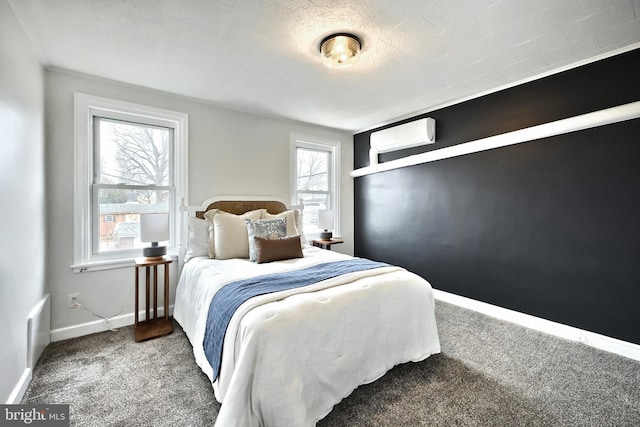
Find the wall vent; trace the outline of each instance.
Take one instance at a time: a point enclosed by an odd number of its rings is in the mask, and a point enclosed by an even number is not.
[[[50,296],[48,293],[31,311],[28,316],[28,330],[27,367],[33,369],[45,348],[50,342]]]

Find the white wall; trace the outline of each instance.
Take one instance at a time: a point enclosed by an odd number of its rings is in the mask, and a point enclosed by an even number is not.
[[[289,152],[291,132],[313,135],[342,141],[342,176],[341,197],[343,206],[342,231],[346,241],[339,249],[347,253],[353,253],[353,184],[349,175],[353,162],[352,136],[348,133],[233,111],[182,97],[114,82],[48,70],[46,74],[46,113],[48,184],[48,278],[51,287],[52,305],[52,329],[57,330],[96,320],[87,311],[66,309],[67,293],[80,292],[80,302],[98,314],[107,317],[119,314],[132,314],[134,307],[134,267],[103,271],[74,274],[69,267],[73,262],[73,160],[74,156],[73,125],[73,93],[78,92],[183,112],[189,114],[189,204],[199,204],[208,197],[214,195],[274,195],[289,201]],[[171,279],[171,304],[177,279],[175,267]]]
[[[45,237],[44,142],[43,70],[30,44],[6,0],[0,0],[0,200],[2,204],[0,211],[0,297],[0,318],[2,322],[0,329],[0,402],[6,403],[23,376],[27,373],[27,315],[42,299],[46,293],[44,276],[45,266],[44,241]]]

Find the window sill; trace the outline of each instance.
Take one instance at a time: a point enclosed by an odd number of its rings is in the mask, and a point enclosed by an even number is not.
[[[135,257],[128,257],[130,258],[125,258],[113,260],[97,261],[93,261],[71,265],[70,267],[73,273],[81,273],[98,271],[133,267]],[[172,257],[174,261],[178,259],[177,253],[169,251],[168,255]]]

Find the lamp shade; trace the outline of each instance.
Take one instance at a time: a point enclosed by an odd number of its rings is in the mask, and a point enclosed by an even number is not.
[[[334,212],[331,210],[318,210],[318,227],[325,230],[332,230],[334,226]]]
[[[157,242],[169,240],[169,215],[166,213],[155,213],[153,214],[142,214],[140,217],[140,233],[142,242]]]

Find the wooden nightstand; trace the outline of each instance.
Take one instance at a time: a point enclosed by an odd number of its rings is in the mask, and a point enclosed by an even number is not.
[[[333,239],[318,239],[312,240],[312,242],[313,246],[328,249],[326,250],[331,250],[331,245],[344,243],[342,242],[345,242],[341,239],[331,238]]]
[[[134,337],[136,342],[147,340],[153,338],[170,334],[173,330],[173,326],[169,316],[169,264],[173,261],[171,256],[164,256],[157,259],[152,259],[141,257],[135,259],[135,310]],[[146,277],[145,281],[146,287],[146,316],[144,321],[139,321],[139,269],[145,267]],[[157,274],[159,265],[164,265],[164,318],[157,318],[158,294],[157,296],[158,284]],[[151,275],[153,275],[153,295],[154,301],[153,318],[150,318],[150,301]]]

